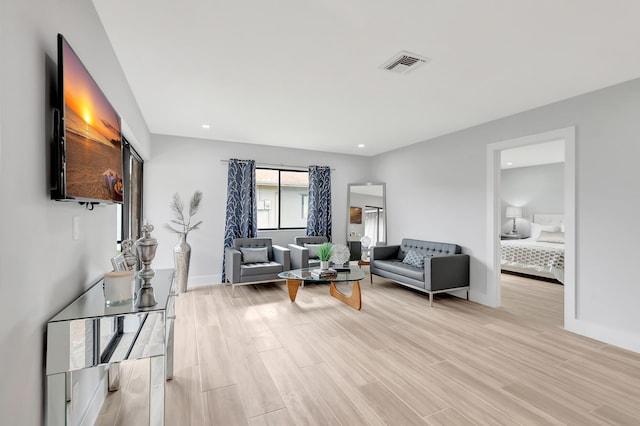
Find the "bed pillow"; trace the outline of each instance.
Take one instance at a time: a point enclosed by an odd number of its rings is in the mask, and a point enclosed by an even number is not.
[[[262,247],[260,248],[240,248],[242,255],[242,263],[264,263],[268,262],[268,247]]]
[[[316,244],[304,243],[304,247],[308,249],[309,251],[309,259],[317,259],[319,258],[318,251],[319,247],[323,244]]]
[[[551,232],[557,232],[560,230],[559,226],[555,225],[544,225],[536,223],[531,223],[531,233],[530,237],[536,240],[537,240],[540,235],[542,231]]]
[[[565,242],[564,233],[565,232],[554,232],[542,231],[536,241],[540,242],[559,243],[563,244]]]
[[[410,265],[416,267],[420,268],[424,268],[424,263],[425,255],[413,250],[409,250],[402,261],[402,263]]]

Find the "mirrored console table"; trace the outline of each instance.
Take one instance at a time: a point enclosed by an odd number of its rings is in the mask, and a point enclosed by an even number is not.
[[[175,294],[173,269],[156,270],[152,283],[157,304],[148,308],[135,308],[135,299],[120,305],[109,306],[104,302],[103,279],[99,281],[54,317],[47,324],[46,377],[46,407],[47,425],[62,425],[71,424],[71,415],[73,411],[72,376],[74,371],[108,365],[108,385],[110,392],[119,388],[119,363],[126,360],[150,358],[149,425],[164,425],[164,407],[165,381],[173,377],[173,324],[175,319],[174,300]],[[136,291],[141,286],[136,278]]]

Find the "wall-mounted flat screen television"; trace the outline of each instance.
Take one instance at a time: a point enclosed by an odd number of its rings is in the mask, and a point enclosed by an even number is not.
[[[52,170],[51,199],[94,203],[121,203],[123,199],[123,166],[121,124],[120,117],[63,36],[58,33],[58,119],[51,153],[52,161],[51,166]]]

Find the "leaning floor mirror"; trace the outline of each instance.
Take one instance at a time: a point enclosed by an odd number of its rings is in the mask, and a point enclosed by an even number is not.
[[[386,224],[386,188],[384,183],[352,183],[348,185],[348,199],[347,240],[353,252],[354,243],[360,243],[363,258],[368,257],[367,253],[370,246],[385,244],[387,231]]]

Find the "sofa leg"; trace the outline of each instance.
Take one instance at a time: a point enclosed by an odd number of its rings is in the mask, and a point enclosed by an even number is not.
[[[373,283],[373,275],[370,271],[369,273],[370,277],[370,284],[372,287]]]
[[[433,305],[433,293],[431,292],[429,292],[429,306],[432,307]]]

